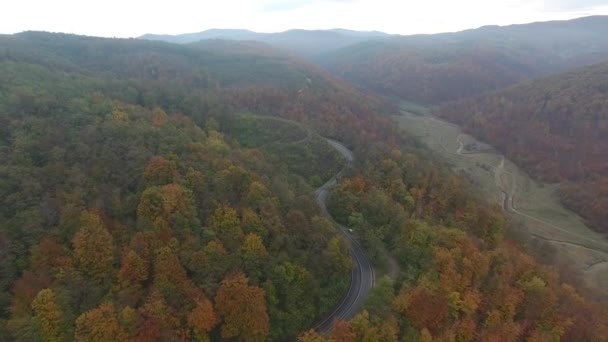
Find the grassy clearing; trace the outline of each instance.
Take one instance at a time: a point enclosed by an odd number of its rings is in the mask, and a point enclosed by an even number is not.
[[[431,111],[429,108],[415,103],[403,100],[400,103],[400,108],[405,111],[406,111],[415,115],[421,116],[430,115]]]
[[[562,206],[557,195],[557,186],[537,182],[489,146],[462,132],[458,126],[432,117],[428,111],[423,115],[411,111],[412,106],[408,104],[402,108],[404,112],[394,118],[406,131],[414,136],[433,153],[448,162],[454,170],[470,180],[475,186],[488,200],[493,201],[502,206],[504,199],[503,191],[512,196],[514,212],[508,214],[521,227],[523,232],[532,237],[547,241],[557,249],[559,257],[581,271],[588,286],[595,288],[608,297],[608,277],[604,273],[608,268],[608,241],[587,227],[579,216]]]

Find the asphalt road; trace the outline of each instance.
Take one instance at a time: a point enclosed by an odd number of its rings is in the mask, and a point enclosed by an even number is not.
[[[314,328],[319,332],[324,333],[330,331],[333,323],[335,319],[346,320],[350,320],[357,314],[359,309],[366,299],[374,284],[374,274],[373,269],[361,246],[354,235],[350,233],[349,228],[341,225],[336,222],[327,210],[326,203],[330,188],[333,187],[346,169],[354,160],[353,152],[339,142],[327,139],[329,143],[348,160],[348,165],[334,177],[316,191],[316,197],[319,205],[324,216],[333,222],[339,232],[346,240],[350,242],[353,265],[352,275],[349,290],[337,308]]]

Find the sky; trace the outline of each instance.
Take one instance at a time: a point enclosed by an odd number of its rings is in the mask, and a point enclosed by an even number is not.
[[[168,1],[146,0],[5,0],[0,13],[0,33],[8,34],[29,30],[38,30],[108,37],[136,37],[146,33],[171,34],[197,32],[213,28],[230,28],[247,29],[260,32],[279,32],[291,29],[324,29],[341,28],[357,30],[377,30],[393,34],[409,34],[450,32],[490,25],[503,25],[552,20],[562,20],[591,15],[608,15],[608,0],[457,0],[235,0],[174,0]]]

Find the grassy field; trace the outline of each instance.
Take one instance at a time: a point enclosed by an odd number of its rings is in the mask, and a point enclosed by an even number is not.
[[[449,163],[453,170],[469,179],[486,198],[504,207],[524,235],[549,243],[556,251],[561,263],[565,263],[580,271],[586,284],[608,297],[608,240],[586,227],[581,218],[561,205],[556,194],[558,185],[543,184],[534,180],[490,146],[478,141],[474,137],[464,134],[458,126],[433,117],[429,113],[419,109],[414,114],[409,109],[417,107],[408,104],[402,108],[402,114],[394,117],[407,132],[414,136],[433,153]]]

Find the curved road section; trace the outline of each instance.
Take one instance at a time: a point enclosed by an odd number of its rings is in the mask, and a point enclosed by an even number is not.
[[[316,195],[317,201],[324,216],[333,222],[339,232],[346,240],[350,242],[353,262],[353,267],[350,286],[348,292],[339,305],[330,315],[314,328],[319,332],[324,333],[330,331],[335,320],[350,320],[357,314],[359,309],[367,297],[374,284],[374,274],[373,269],[361,246],[354,236],[350,233],[350,229],[337,223],[329,213],[326,204],[330,188],[337,184],[337,180],[342,176],[347,167],[351,165],[354,159],[353,153],[347,148],[339,142],[327,139],[330,144],[347,159],[348,165],[335,176],[317,190]]]

